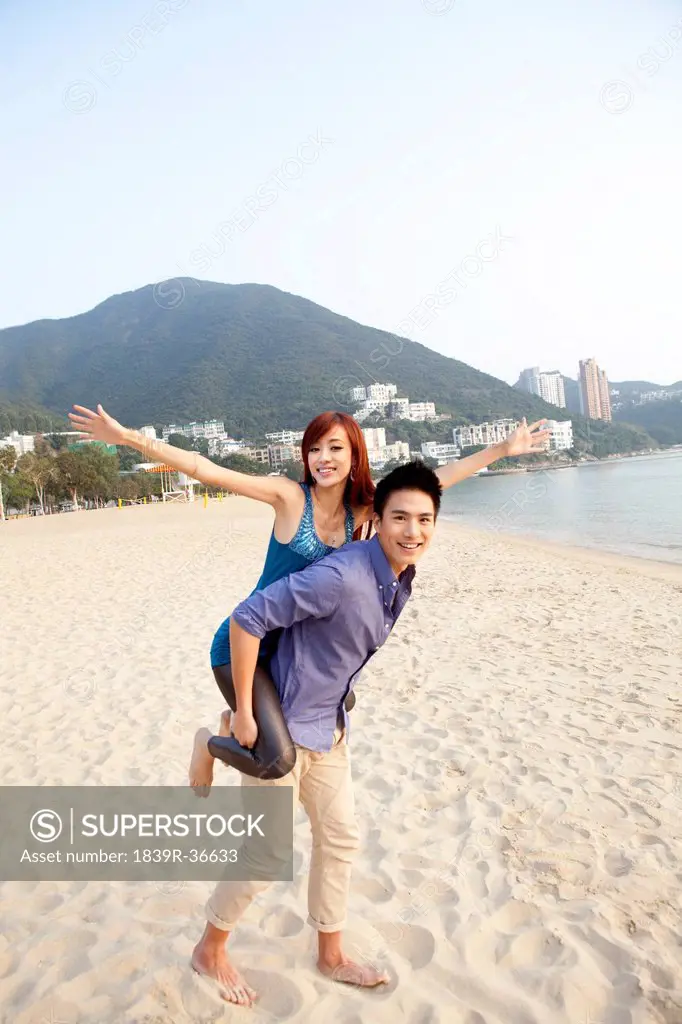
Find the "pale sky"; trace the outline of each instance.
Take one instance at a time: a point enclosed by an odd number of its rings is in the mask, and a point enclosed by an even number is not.
[[[0,327],[83,313],[111,295],[182,275],[232,283],[259,281],[300,295],[364,324],[398,332],[512,383],[526,365],[576,375],[578,359],[594,356],[612,380],[646,379],[666,385],[682,378],[680,293],[682,48],[682,4],[663,0],[578,0],[570,4],[532,0],[348,0],[338,4],[313,0],[120,0],[113,5],[77,0],[58,5],[4,0],[0,5],[0,131],[5,155],[0,170]]]

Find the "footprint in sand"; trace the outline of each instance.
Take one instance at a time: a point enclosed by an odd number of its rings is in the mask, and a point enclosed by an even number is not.
[[[435,942],[433,934],[425,928],[415,925],[404,924],[398,921],[394,923],[384,922],[375,922],[375,927],[385,941],[388,954],[396,954],[407,960],[414,970],[422,969],[432,961],[435,950]]]
[[[513,938],[509,944],[508,950],[501,961],[507,967],[517,970],[528,968],[549,967],[561,962],[562,966],[566,966],[577,961],[577,955],[573,950],[565,946],[559,937],[546,929],[542,928],[528,930]]]
[[[284,907],[277,907],[265,917],[262,923],[262,930],[265,935],[269,937],[290,937],[299,934],[304,927],[304,921],[300,916],[289,909]]]
[[[614,877],[619,877],[628,874],[632,867],[632,862],[619,850],[611,848],[606,851],[604,855],[604,868],[608,874]]]
[[[299,986],[281,973],[269,972],[246,968],[243,973],[249,985],[255,989],[258,994],[258,999],[255,1008],[259,1019],[278,1021],[285,1020],[297,1014],[303,1006],[304,999]]]

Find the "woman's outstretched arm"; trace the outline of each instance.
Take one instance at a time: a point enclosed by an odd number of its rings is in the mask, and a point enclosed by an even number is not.
[[[78,430],[92,438],[106,443],[131,447],[141,452],[146,460],[165,464],[208,486],[220,487],[240,495],[262,501],[274,506],[299,493],[300,488],[295,482],[285,477],[249,475],[221,467],[197,452],[184,450],[158,440],[148,438],[137,431],[124,427],[105,412],[100,404],[96,412],[74,404],[75,413],[68,413],[69,417]]]
[[[481,469],[502,458],[511,457],[546,451],[545,442],[549,439],[550,433],[549,429],[538,430],[547,420],[538,420],[529,427],[524,417],[519,426],[506,440],[490,446],[474,454],[447,464],[435,470],[443,488],[446,489],[466,479]]]

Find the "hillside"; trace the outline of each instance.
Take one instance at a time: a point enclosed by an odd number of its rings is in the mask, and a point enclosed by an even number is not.
[[[218,417],[235,436],[258,436],[281,427],[302,428],[315,412],[332,407],[354,410],[348,389],[376,381],[392,381],[413,401],[434,400],[438,411],[451,413],[458,422],[476,422],[502,416],[556,417],[556,408],[458,360],[445,357],[417,343],[355,323],[305,299],[259,284],[232,285],[183,280],[113,296],[90,311],[64,320],[45,320],[0,331],[0,399],[40,407],[63,417],[74,402],[93,405],[100,401],[115,417],[132,426]],[[612,442],[629,447],[646,447],[652,442],[641,431],[620,427]]]
[[[614,421],[637,425],[645,430],[661,444],[682,444],[682,399],[676,397],[666,400],[647,402],[641,405],[629,405],[614,411]]]

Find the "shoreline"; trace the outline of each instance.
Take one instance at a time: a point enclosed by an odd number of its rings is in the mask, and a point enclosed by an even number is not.
[[[452,514],[442,510],[439,517],[439,532],[444,527],[485,541],[503,540],[516,547],[534,548],[571,559],[682,583],[682,563],[608,550],[545,538],[533,533],[517,533],[502,530],[487,530],[459,517],[450,518]],[[109,513],[95,519],[107,532],[116,526],[115,514],[121,516],[121,526],[127,519],[129,523],[133,516],[153,514],[151,510],[156,510],[157,522],[165,520],[171,508],[202,509],[204,512],[221,506],[217,499],[209,499],[208,510],[203,510],[203,504],[199,498],[188,505],[153,503],[119,509],[118,508],[81,509],[80,512]],[[18,516],[6,521],[15,523],[11,534],[0,529],[0,549],[4,539],[14,538],[23,530],[41,531],[50,523],[60,522],[58,529],[68,532],[80,529],[79,513],[63,513],[49,516]],[[224,499],[226,509],[250,520],[270,519],[269,509],[259,503],[233,494]]]
[[[682,445],[675,445],[662,449],[655,449],[639,452],[617,453],[601,457],[595,457],[559,463],[543,462],[505,468],[497,470],[488,469],[474,475],[484,477],[489,476],[508,475],[532,472],[543,472],[567,469],[576,469],[588,465],[595,465],[617,461],[623,461],[635,458],[645,458],[672,452],[682,453]]]
[[[482,540],[503,540],[516,547],[535,548],[568,560],[576,560],[630,573],[646,575],[650,578],[682,583],[682,563],[653,559],[626,553],[611,552],[597,547],[587,547],[572,543],[541,538],[534,534],[523,534],[506,532],[501,530],[486,530],[466,522],[450,519],[447,513],[441,513],[442,519],[439,523],[439,528],[444,525],[459,532],[465,533]]]

